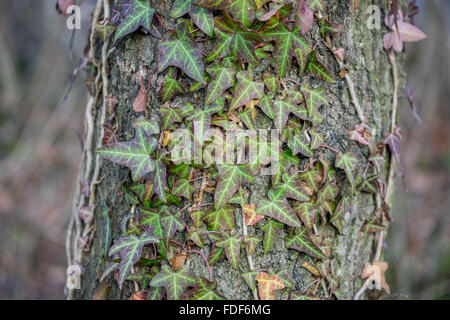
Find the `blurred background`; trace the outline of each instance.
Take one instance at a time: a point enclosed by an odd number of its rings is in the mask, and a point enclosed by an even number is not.
[[[55,13],[55,0],[18,0],[14,1],[0,1],[0,299],[63,299],[64,293],[66,260],[65,251],[65,230],[71,210],[73,190],[81,153],[80,133],[86,99],[83,73],[75,81],[70,95],[62,107],[57,107],[70,83],[69,78],[82,56],[89,28],[89,14],[93,7],[91,1],[84,1],[82,8],[82,29],[75,33],[71,60],[70,40],[73,33],[65,27],[65,18]],[[429,36],[425,41],[407,45],[407,61],[408,85],[415,93],[415,104],[423,124],[418,123],[410,109],[407,98],[402,99],[400,121],[404,136],[402,154],[406,170],[407,193],[397,182],[396,201],[385,250],[389,264],[388,282],[393,293],[389,299],[450,299],[450,291],[450,60],[450,2],[446,0],[416,1],[421,10],[414,22]]]

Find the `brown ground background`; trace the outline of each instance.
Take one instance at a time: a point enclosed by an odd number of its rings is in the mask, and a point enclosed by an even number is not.
[[[72,202],[72,194],[81,151],[81,144],[78,134],[81,130],[86,94],[83,84],[83,74],[77,79],[69,98],[62,108],[56,107],[69,83],[69,77],[82,55],[88,29],[89,14],[92,7],[89,1],[84,1],[82,28],[76,35],[72,61],[69,50],[71,32],[65,28],[65,19],[55,13],[54,1],[17,0],[0,2],[0,299],[63,299],[64,293],[66,259],[64,246],[65,233]],[[390,266],[388,280],[393,293],[389,299],[450,299],[450,60],[450,3],[445,0],[418,1],[421,12],[416,18],[416,23],[429,37],[423,42],[407,45],[408,85],[415,91],[416,105],[423,122],[420,126],[411,113],[405,99],[402,104],[400,120],[404,135],[402,154],[406,169],[407,193],[398,182],[393,219],[385,249]]]

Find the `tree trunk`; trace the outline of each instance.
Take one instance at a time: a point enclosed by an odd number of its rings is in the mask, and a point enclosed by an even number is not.
[[[100,65],[91,78],[98,83],[89,97],[86,113],[85,151],[81,163],[78,189],[74,202],[74,214],[68,236],[69,265],[82,264],[81,289],[69,290],[69,298],[90,299],[101,292],[99,279],[107,264],[104,252],[105,224],[105,209],[109,214],[113,243],[122,236],[123,226],[132,209],[122,195],[122,184],[131,182],[128,169],[100,157],[95,151],[101,144],[103,118],[108,122],[108,114],[105,110],[104,96],[115,96],[118,101],[116,109],[117,133],[121,141],[129,141],[135,134],[131,122],[142,114],[134,112],[132,106],[140,88],[139,79],[142,72],[147,87],[147,79],[151,78],[147,100],[148,119],[160,122],[160,91],[166,72],[150,74],[157,68],[160,56],[158,49],[161,41],[153,36],[137,31],[119,40],[112,52],[108,52],[113,45],[112,40],[105,44],[94,34],[91,38],[91,60],[94,56]],[[286,226],[277,233],[272,249],[266,255],[261,242],[251,257],[256,271],[267,271],[271,269],[276,273],[284,271],[283,278],[292,285],[276,291],[276,299],[289,299],[294,291],[302,293],[309,287],[317,298],[352,299],[363,284],[361,274],[365,263],[373,260],[379,233],[362,232],[364,224],[377,214],[377,195],[356,191],[351,197],[351,206],[343,218],[341,233],[328,222],[323,225],[317,219],[316,223],[320,233],[333,239],[330,260],[334,266],[332,272],[338,283],[335,289],[328,278],[311,284],[316,278],[302,265],[305,261],[312,265],[318,261],[303,253],[286,248],[285,238],[292,230]],[[382,18],[381,29],[368,29],[366,21],[370,15],[366,12],[369,5],[376,4],[387,15],[387,0],[362,1],[354,19],[348,1],[328,1],[325,11],[333,24],[341,24],[343,28],[340,36],[334,38],[332,46],[343,49],[350,82],[354,85],[355,94],[371,132],[373,145],[383,141],[386,134],[390,132],[394,90],[393,69],[383,45],[383,36],[387,31]],[[308,83],[313,87],[324,87],[330,104],[319,109],[324,121],[315,128],[325,137],[323,144],[342,152],[351,151],[359,159],[356,171],[360,176],[364,172],[370,153],[369,148],[349,139],[349,131],[362,122],[351,99],[349,83],[343,76],[340,63],[322,41],[316,16],[313,29],[304,36],[311,46],[316,45],[317,58],[328,68],[336,82],[332,84],[304,75],[300,75],[295,61],[287,77],[303,84]],[[213,279],[218,283],[217,293],[228,299],[254,299],[254,294],[240,274],[250,270],[245,250],[240,250],[239,270],[233,269],[226,258],[211,266]],[[250,196],[248,202],[258,206],[271,188],[271,178],[267,176],[256,176],[256,180],[247,186]],[[107,299],[128,299],[136,289],[132,281],[126,281],[121,290],[111,275],[106,281],[106,287],[111,289]],[[174,97],[170,103],[172,107],[181,107],[190,101],[197,109],[204,100],[205,88]],[[171,17],[172,1],[150,1],[160,18],[169,28],[174,28],[176,20]],[[209,279],[209,273],[204,260],[199,254],[189,254],[186,263],[194,275]],[[351,191],[344,171],[336,167],[336,174],[340,195],[350,195]],[[314,150],[314,159],[326,159],[334,166],[337,154],[327,147]],[[86,225],[77,213],[80,207],[95,206],[93,223]],[[240,207],[236,205],[235,216],[237,232],[242,234],[242,215]],[[271,68],[266,57],[254,72],[257,77]],[[268,119],[258,110],[255,127],[265,128]],[[263,231],[257,225],[247,227],[249,234],[263,237]],[[213,245],[205,236],[205,248],[200,249],[207,257]],[[300,155],[299,170],[305,170],[310,160]],[[388,181],[389,161],[385,161],[381,178]],[[398,54],[397,63],[399,78],[403,78],[402,65],[403,59]],[[177,232],[174,239],[184,244],[184,232]],[[187,87],[194,82],[184,75],[179,77]],[[104,15],[101,4],[95,14],[101,22]],[[287,87],[299,90],[299,86],[291,81],[286,81]],[[206,192],[204,203],[213,201],[212,195]],[[193,224],[186,213],[184,222],[189,226]],[[197,197],[201,179],[194,183]],[[164,30],[163,39],[167,39],[170,31]],[[190,203],[186,199],[181,207]],[[209,44],[201,44],[204,50]]]

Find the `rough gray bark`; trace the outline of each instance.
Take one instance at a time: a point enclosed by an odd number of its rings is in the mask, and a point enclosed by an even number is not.
[[[381,30],[369,30],[366,25],[366,8],[372,4],[378,4],[383,11],[387,12],[387,0],[361,1],[358,18],[354,21],[347,1],[329,1],[327,10],[332,22],[342,24],[344,28],[341,35],[335,42],[335,46],[343,48],[350,65],[350,75],[355,85],[355,89],[366,119],[373,130],[374,141],[381,141],[390,128],[393,84],[391,69],[387,54],[383,48],[382,37],[387,29],[382,25]],[[134,131],[131,126],[132,119],[137,117],[131,107],[139,89],[139,73],[142,69],[147,76],[156,67],[158,60],[158,40],[151,36],[136,32],[119,42],[109,58],[109,94],[118,97],[119,103],[117,110],[119,134],[123,141],[132,138]],[[337,275],[340,280],[340,299],[352,299],[362,283],[360,276],[364,263],[371,260],[376,247],[373,234],[363,239],[360,232],[362,225],[375,211],[374,196],[366,194],[360,194],[353,200],[350,212],[345,216],[343,233],[339,235],[332,226],[326,229],[335,239],[333,255],[339,266]],[[129,214],[129,209],[123,201],[115,201],[117,189],[127,175],[127,170],[108,161],[103,161],[100,175],[103,179],[97,188],[96,228],[90,250],[85,256],[81,290],[75,291],[75,299],[91,299],[99,285],[98,276],[105,267],[102,242],[103,232],[100,199],[105,199],[108,204],[113,228],[113,240],[121,235],[120,225],[123,218]],[[340,150],[354,152],[360,161],[360,171],[364,169],[369,150],[365,147],[361,148],[348,139],[348,130],[353,130],[355,124],[360,123],[349,95],[349,91],[345,80],[338,78],[339,67],[329,50],[322,44],[318,44],[318,53],[337,80],[337,85],[325,85],[331,106],[320,108],[325,121],[317,128],[325,137],[326,144]],[[263,249],[260,245],[253,255],[255,269],[285,270],[289,280],[293,282],[297,291],[303,291],[307,285],[305,280],[308,271],[301,267],[304,255],[285,248],[283,239],[286,234],[282,231],[278,234],[274,247],[268,255],[262,255]],[[213,275],[218,284],[218,292],[229,299],[253,299],[252,293],[238,272],[232,269],[226,260],[213,266]],[[159,92],[163,77],[161,73],[151,87],[149,107],[150,119],[159,120]],[[257,177],[257,181],[250,187],[251,195],[250,202],[256,204],[267,195],[270,177]],[[208,273],[204,262],[197,254],[190,257],[190,268],[195,274],[208,278]],[[172,1],[154,1],[154,6],[169,25],[175,21],[169,17]],[[133,291],[132,283],[128,282],[121,292],[114,282],[109,299],[127,299]],[[176,97],[170,105],[181,106],[189,101],[197,106],[204,93]],[[298,76],[296,68],[292,68],[289,76],[300,81],[320,81]],[[307,40],[313,45],[320,37],[316,26]],[[320,151],[333,164],[337,155],[329,150]],[[287,299],[289,295],[288,288],[277,292],[277,299]],[[240,262],[242,270],[248,269],[247,261],[242,251]],[[236,210],[236,224],[241,227],[240,211]],[[262,71],[269,66],[266,60],[255,72]],[[95,108],[100,112],[102,102],[100,98]],[[250,227],[249,234],[263,232]],[[97,119],[96,134],[97,139],[100,132]],[[344,179],[343,173],[339,173],[340,179]],[[210,249],[207,244],[205,254]]]

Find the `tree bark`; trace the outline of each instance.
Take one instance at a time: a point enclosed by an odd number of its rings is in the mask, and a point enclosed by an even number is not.
[[[386,0],[361,1],[356,19],[352,15],[348,1],[328,1],[326,12],[333,23],[343,25],[342,33],[334,42],[334,46],[344,50],[349,69],[348,74],[354,85],[354,90],[366,120],[372,130],[373,141],[380,142],[391,129],[391,117],[394,85],[391,65],[381,39],[388,29],[382,24],[380,30],[369,30],[365,23],[368,17],[366,10],[369,5],[376,4],[386,14],[388,10]],[[91,239],[79,262],[83,267],[81,289],[69,293],[72,299],[92,299],[99,287],[99,276],[107,265],[103,252],[104,220],[102,212],[106,205],[111,221],[113,241],[121,237],[121,221],[130,214],[130,207],[122,200],[117,198],[121,184],[128,179],[128,169],[97,157],[94,151],[102,134],[103,93],[100,79],[97,90],[98,98],[90,96],[86,114],[88,119],[92,117],[93,129],[92,158],[84,154],[81,165],[79,185],[92,180],[95,173],[96,161],[100,164],[98,180],[90,191],[95,193],[95,224],[90,235]],[[140,116],[132,110],[132,104],[138,93],[140,72],[147,80],[158,63],[158,38],[136,32],[119,41],[107,58],[106,73],[109,84],[108,95],[117,97],[119,102],[116,111],[119,135],[122,141],[130,140],[133,136],[132,120]],[[336,277],[340,280],[336,297],[340,299],[352,299],[362,284],[361,275],[365,262],[372,261],[376,248],[377,233],[362,234],[361,228],[374,214],[377,205],[374,194],[356,193],[351,203],[351,208],[343,219],[343,230],[341,234],[328,224],[320,230],[334,238],[332,259],[337,265]],[[325,144],[343,152],[352,151],[358,158],[358,172],[364,171],[370,151],[366,146],[362,147],[348,138],[348,131],[361,123],[350,96],[348,82],[338,77],[340,66],[331,51],[320,41],[316,48],[318,55],[336,79],[336,84],[330,85],[322,81],[298,75],[297,68],[292,67],[288,77],[304,83],[319,84],[326,88],[330,106],[319,108],[324,120],[316,129],[325,136]],[[277,299],[288,299],[291,291],[303,292],[308,286],[311,279],[309,271],[301,267],[307,255],[285,248],[284,236],[288,235],[285,229],[277,234],[274,246],[268,255],[264,255],[260,244],[252,256],[255,270],[284,270],[287,278],[294,286],[276,292]],[[228,299],[253,299],[253,294],[241,276],[241,271],[232,269],[226,259],[212,266],[213,277],[218,283],[217,292]],[[150,86],[148,107],[149,119],[157,121],[161,120],[159,93],[165,73],[155,74]],[[267,194],[270,187],[270,177],[260,175],[250,187],[250,203],[258,204]],[[175,23],[170,14],[172,1],[152,1],[153,6],[167,26],[173,27]],[[127,281],[121,291],[115,281],[111,281],[110,299],[128,299],[135,290],[132,281]],[[202,256],[194,254],[189,257],[189,267],[195,275],[210,278]],[[73,255],[78,226],[82,231],[83,223],[75,216],[73,228],[68,237],[69,263],[73,264],[79,257]],[[188,101],[197,106],[204,98],[204,89],[195,93],[175,97],[171,105],[181,107]],[[85,197],[80,186],[75,198],[74,213],[81,206],[89,205],[89,197]],[[103,42],[93,36],[93,55],[101,64]],[[320,39],[317,22],[313,28],[305,37],[312,46]],[[320,149],[316,156],[320,155],[335,164],[336,153],[327,149]],[[240,270],[248,270],[248,262],[243,249],[240,258]],[[403,78],[402,57],[398,54],[397,65],[400,79]],[[242,227],[240,210],[236,209],[236,222],[239,233]],[[248,227],[248,233],[262,236],[263,232],[258,228]],[[270,66],[264,60],[255,72],[261,72]],[[320,285],[317,290],[319,297],[326,298],[327,294]],[[208,243],[202,251],[207,255],[212,246]],[[338,170],[338,179],[345,179],[345,175]],[[384,173],[387,180],[388,163]],[[86,127],[86,138],[90,133]]]

